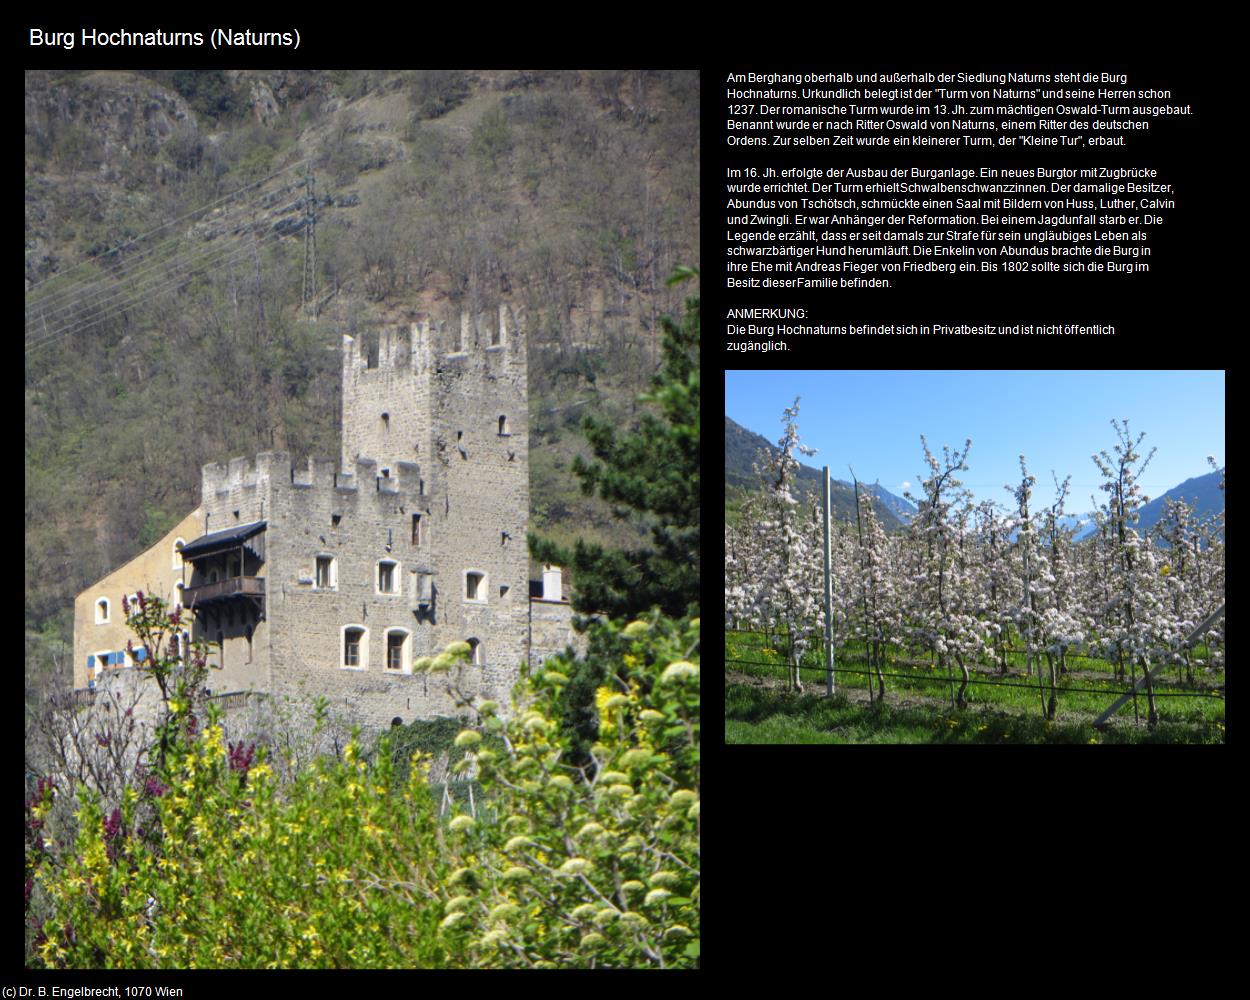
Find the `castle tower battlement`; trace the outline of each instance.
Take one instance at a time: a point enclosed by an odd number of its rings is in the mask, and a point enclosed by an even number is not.
[[[342,448],[338,461],[313,458],[294,469],[286,452],[270,452],[203,467],[204,535],[222,533],[193,551],[186,591],[197,598],[197,635],[215,644],[223,672],[217,682],[225,690],[257,690],[300,698],[319,693],[335,697],[379,727],[393,719],[454,713],[456,706],[411,665],[421,656],[435,654],[452,641],[467,640],[474,651],[469,688],[505,701],[531,648],[527,536],[529,503],[527,348],[506,305],[494,313],[462,313],[457,324],[422,319],[404,330],[381,331],[375,359],[355,337],[342,339]]]

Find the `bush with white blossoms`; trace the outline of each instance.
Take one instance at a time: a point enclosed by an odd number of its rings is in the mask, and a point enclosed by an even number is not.
[[[455,743],[466,751],[463,766],[477,773],[497,818],[496,823],[451,821],[447,841],[448,860],[457,869],[442,891],[446,916],[440,926],[445,945],[457,964],[484,967],[559,968],[695,967],[699,956],[699,697],[698,619],[671,622],[660,619],[641,629],[635,623],[615,633],[629,648],[594,700],[599,714],[598,736],[584,766],[569,765],[571,738],[558,724],[562,683],[574,666],[566,656],[548,659],[535,677],[522,684],[508,721],[484,712],[483,730],[504,736],[508,754],[481,754],[467,730]]]
[[[1031,502],[1035,483],[1021,455],[1021,478],[1007,489],[1014,502],[1005,514],[990,500],[976,505],[957,477],[967,469],[971,443],[935,456],[921,436],[927,473],[915,498],[916,511],[903,529],[887,534],[878,525],[870,493],[861,489],[858,521],[834,524],[831,552],[833,646],[847,646],[856,669],[865,659],[879,694],[885,695],[883,664],[888,651],[926,654],[939,674],[949,673],[951,703],[966,704],[971,666],[989,664],[1006,674],[1010,649],[1023,651],[1028,675],[1050,673],[1050,691],[1043,710],[1053,719],[1070,655],[1106,658],[1126,682],[1161,664],[1175,667],[1177,680],[1197,684],[1199,671],[1224,668],[1224,619],[1217,616],[1196,636],[1194,631],[1224,603],[1224,514],[1199,520],[1190,504],[1172,500],[1147,537],[1135,527],[1147,502],[1138,483],[1151,458],[1137,453],[1143,436],[1131,437],[1127,422],[1112,421],[1119,443],[1093,456],[1107,497],[1086,540],[1073,540],[1087,525],[1064,516],[1071,480],[1055,477],[1055,502],[1040,510]],[[794,500],[797,401],[783,416],[786,431],[775,451],[756,462],[762,489],[743,503],[740,522],[726,528],[726,627],[765,632],[766,652],[781,652],[789,662],[791,684],[797,680],[796,665],[806,651],[808,667],[815,664],[823,626],[821,520],[814,508]],[[1144,686],[1152,725],[1159,718],[1152,683]]]

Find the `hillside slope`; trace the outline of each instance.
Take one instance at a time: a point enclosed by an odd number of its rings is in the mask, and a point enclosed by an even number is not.
[[[727,516],[735,516],[744,498],[759,489],[759,479],[753,470],[761,450],[776,456],[778,449],[761,435],[751,432],[726,416],[725,421],[725,477]],[[853,485],[831,479],[830,504],[834,517],[851,522],[855,520],[856,505]],[[800,463],[798,470],[798,488],[802,497],[823,498],[823,473]],[[880,488],[861,483],[861,490],[866,488],[878,496],[873,505],[876,515],[887,531],[899,530],[903,523],[882,498]],[[891,498],[906,507],[911,506],[899,498]]]

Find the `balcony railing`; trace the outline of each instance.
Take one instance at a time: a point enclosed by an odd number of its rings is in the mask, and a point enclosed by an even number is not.
[[[184,606],[200,606],[237,597],[265,597],[265,577],[236,577],[194,587],[184,587],[181,600]]]

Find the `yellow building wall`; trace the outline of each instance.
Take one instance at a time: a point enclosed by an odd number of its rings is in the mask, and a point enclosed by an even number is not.
[[[176,553],[176,541],[190,543],[204,534],[202,508],[197,508],[150,548],[90,586],[76,597],[74,613],[74,688],[85,688],[106,669],[119,669],[133,664],[125,653],[128,640],[135,638],[126,625],[122,601],[141,590],[172,603],[176,598],[176,586],[183,581],[182,560]],[[102,621],[98,606],[101,599],[108,602],[107,621]],[[123,664],[109,665],[103,662],[107,658],[117,659],[119,653]],[[96,658],[89,670],[88,657]]]

